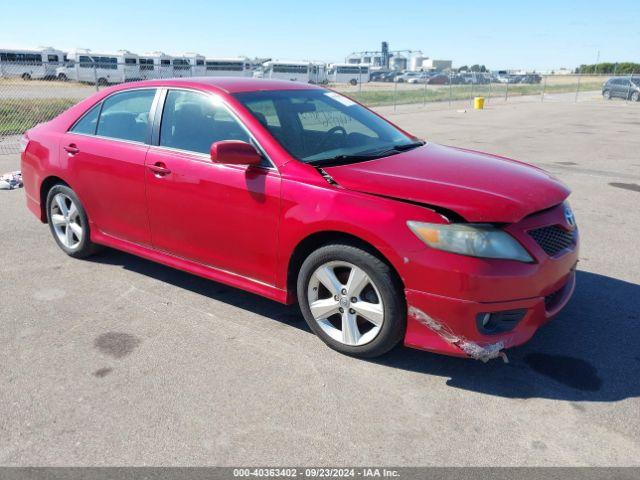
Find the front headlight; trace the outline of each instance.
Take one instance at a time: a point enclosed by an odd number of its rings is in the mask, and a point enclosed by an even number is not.
[[[483,224],[436,224],[413,221],[408,221],[407,225],[416,235],[430,247],[449,252],[476,257],[517,260],[523,262],[533,262],[533,258],[526,251],[519,242],[506,232],[491,225]]]

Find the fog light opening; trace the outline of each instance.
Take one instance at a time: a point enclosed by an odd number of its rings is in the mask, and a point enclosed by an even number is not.
[[[477,327],[480,333],[488,335],[503,333],[513,330],[516,326],[524,317],[527,311],[526,309],[519,309],[517,310],[512,310],[496,312],[487,312],[479,313],[476,318]]]

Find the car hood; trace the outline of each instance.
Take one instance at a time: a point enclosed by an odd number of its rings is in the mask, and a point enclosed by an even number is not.
[[[530,214],[560,204],[571,193],[566,186],[541,169],[520,162],[489,154],[430,143],[409,151],[370,161],[322,168],[341,186],[351,190],[419,203],[455,212],[469,222],[514,223]]]

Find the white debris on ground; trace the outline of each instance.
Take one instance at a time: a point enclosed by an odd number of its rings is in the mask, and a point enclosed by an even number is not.
[[[501,351],[504,349],[504,342],[502,341],[490,344],[482,345],[455,334],[451,330],[416,307],[409,306],[409,315],[415,318],[422,324],[438,334],[447,342],[455,345],[470,357],[481,361],[485,363],[494,358],[501,357],[505,363],[509,363],[505,352]]]
[[[0,177],[0,190],[11,190],[19,188],[23,186],[22,176],[21,171],[10,172],[5,174]]]

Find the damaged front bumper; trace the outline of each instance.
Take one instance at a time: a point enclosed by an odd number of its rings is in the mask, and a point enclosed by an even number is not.
[[[503,302],[477,302],[446,297],[409,289],[405,290],[408,308],[407,329],[404,342],[407,346],[449,355],[474,358],[485,362],[493,358],[502,357],[506,362],[506,356],[502,350],[524,343],[529,340],[540,327],[556,315],[568,302],[575,288],[575,272],[573,269],[559,284],[553,295]],[[494,334],[484,334],[479,331],[476,320],[478,316],[494,312],[515,311],[524,310],[523,316],[511,330]]]

